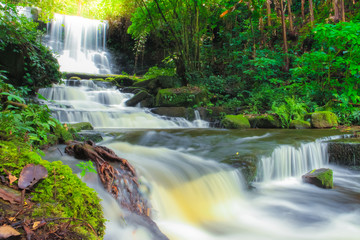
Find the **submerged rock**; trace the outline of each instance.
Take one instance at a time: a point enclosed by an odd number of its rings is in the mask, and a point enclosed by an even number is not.
[[[333,188],[333,172],[331,169],[325,168],[321,168],[319,169],[315,169],[309,172],[302,176],[302,178],[303,182],[312,184],[317,186],[321,188],[326,188],[328,189]]]
[[[255,179],[257,174],[258,158],[254,155],[243,155],[235,154],[222,161],[222,163],[225,163],[231,165],[231,166],[240,170],[247,184],[250,185]]]
[[[311,124],[313,128],[329,128],[338,126],[338,123],[337,116],[333,113],[329,111],[318,111],[320,112],[315,112],[311,114]]]
[[[221,122],[221,123],[225,128],[230,129],[243,129],[250,128],[250,124],[248,119],[242,115],[226,115],[222,121]]]

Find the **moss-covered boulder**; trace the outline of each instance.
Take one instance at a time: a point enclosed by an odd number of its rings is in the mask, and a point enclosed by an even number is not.
[[[143,102],[144,104],[146,101],[146,106],[141,106],[144,107],[152,107],[153,105],[153,99],[154,99],[152,95],[147,92],[143,90],[142,90],[137,93],[130,99],[124,103],[128,106],[134,107],[135,106],[139,103]]]
[[[134,79],[127,76],[115,76],[117,77],[108,78],[104,80],[109,81],[116,85],[116,86],[121,87],[129,87],[133,85],[136,81]]]
[[[281,123],[278,118],[273,115],[269,115],[267,114],[265,115],[255,116],[251,116],[247,117],[249,121],[252,128],[281,128]]]
[[[297,120],[292,120],[290,121],[290,125],[289,127],[293,129],[307,129],[311,128],[311,123],[309,121]]]
[[[197,87],[190,87],[186,87],[176,88],[171,88],[163,89],[159,90],[156,96],[156,101],[155,106],[160,107],[192,107],[195,105],[200,105],[208,102],[208,93],[205,89]]]
[[[9,216],[15,216],[16,221],[23,222],[28,222],[45,221],[46,225],[38,229],[33,229],[34,235],[42,239],[56,239],[56,235],[48,235],[53,232],[55,233],[66,224],[70,225],[66,228],[69,234],[67,239],[102,239],[105,232],[105,221],[99,199],[95,191],[87,186],[80,178],[73,174],[70,167],[62,164],[60,161],[50,162],[44,160],[28,146],[23,143],[19,142],[0,141],[0,175],[3,180],[2,183],[11,187],[18,184],[18,180],[12,183],[8,182],[5,177],[10,173],[18,179],[23,168],[28,164],[43,165],[47,170],[48,176],[36,184],[25,192],[25,200],[30,207],[26,207],[26,211],[20,211],[23,213]],[[26,239],[26,233],[23,228],[19,228],[22,239]],[[67,231],[58,231],[63,233]],[[72,219],[70,223],[69,219]]]
[[[92,123],[86,122],[79,122],[81,123],[67,124],[69,128],[71,128],[75,130],[75,131],[88,130],[92,130],[94,129],[92,125],[90,124]]]
[[[81,78],[77,76],[73,76],[68,79],[70,80],[81,80]]]
[[[338,126],[338,123],[337,116],[333,113],[329,111],[318,111],[320,112],[315,112],[311,114],[311,124],[313,128],[329,128]]]
[[[250,124],[248,119],[242,115],[227,115],[222,119],[221,123],[225,128],[230,129],[243,129],[250,128]]]
[[[302,178],[303,182],[312,184],[317,186],[321,188],[325,188],[330,189],[328,188],[333,188],[333,172],[331,169],[325,168],[321,168],[319,169],[315,169],[309,172],[302,176]]]

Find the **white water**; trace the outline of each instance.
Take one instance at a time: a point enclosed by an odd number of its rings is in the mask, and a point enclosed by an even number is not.
[[[198,118],[195,121],[191,122],[183,118],[171,118],[161,117],[155,114],[151,113],[148,109],[136,107],[127,107],[124,103],[134,95],[127,93],[122,93],[114,87],[104,82],[95,82],[91,80],[65,80],[65,85],[57,85],[51,88],[40,89],[39,93],[49,100],[55,102],[47,102],[50,108],[53,112],[54,117],[65,123],[90,122],[96,128],[144,128],[148,129],[171,128],[204,128],[208,127],[208,123]]]
[[[55,14],[53,20],[48,25],[48,36],[49,34],[48,46],[52,48],[54,52],[59,55],[58,59],[60,66],[60,71],[71,72],[91,73],[96,74],[107,74],[111,73],[110,64],[110,56],[106,50],[106,39],[107,23],[103,21],[87,19],[80,17]]]

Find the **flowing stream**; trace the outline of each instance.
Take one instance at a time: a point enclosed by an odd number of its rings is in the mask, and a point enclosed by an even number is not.
[[[62,85],[40,90],[41,94],[50,100],[46,102],[56,118],[65,123],[89,122],[105,136],[104,141],[100,143],[114,150],[119,156],[128,160],[135,168],[140,177],[142,191],[152,204],[152,217],[163,233],[173,240],[330,240],[340,240],[360,239],[360,173],[328,164],[327,147],[326,141],[341,137],[339,132],[332,130],[229,130],[209,128],[207,123],[198,118],[194,122],[179,118],[168,118],[155,115],[147,109],[136,107],[128,107],[123,103],[133,95],[120,92],[115,88],[102,82],[81,80],[68,80]],[[90,69],[93,73],[109,72],[107,60],[100,60],[106,55],[104,42],[106,27],[100,22],[86,21],[80,18],[56,15],[55,20],[49,27],[51,47],[60,53],[61,66],[63,70],[69,68],[72,72]],[[123,211],[115,201],[102,188],[96,174],[88,173],[83,180],[90,186],[97,190],[103,201],[105,217],[108,219],[105,240],[141,240],[154,239],[147,229],[127,223],[123,220]],[[322,189],[301,182],[301,175],[315,168],[330,167],[334,170],[334,189]],[[248,189],[240,170],[221,162],[226,159],[235,165],[238,158],[258,159],[257,177],[252,189]],[[76,173],[80,171],[75,165],[78,161],[71,157],[60,155],[58,149],[48,150],[46,158],[60,160],[72,167]],[[89,29],[92,24],[96,26],[97,32]],[[76,21],[82,28],[73,25]],[[86,35],[92,31],[94,35]]]
[[[40,93],[52,101],[48,102],[55,116],[63,122],[78,122],[89,121],[106,136],[101,144],[113,149],[118,155],[129,160],[136,168],[141,179],[143,191],[152,204],[152,217],[161,229],[170,239],[180,240],[205,239],[203,240],[262,239],[357,239],[360,234],[360,173],[335,166],[330,166],[334,171],[334,189],[330,190],[321,189],[301,182],[301,175],[312,169],[320,167],[329,167],[327,152],[327,140],[341,137],[339,132],[332,130],[230,130],[208,128],[206,122],[199,119],[192,122],[177,118],[166,118],[154,115],[147,109],[135,107],[126,107],[124,103],[131,95],[122,93],[105,83],[86,80],[71,80],[63,85],[41,90]],[[102,189],[95,174],[87,174],[85,181],[102,195],[105,214],[109,220],[105,239],[154,239],[146,229],[126,224],[122,218],[123,211],[119,207]],[[259,159],[257,181],[253,184],[254,190],[248,190],[239,170],[220,162],[226,159],[235,159],[242,156]],[[47,153],[48,158],[59,159],[73,167],[75,171],[79,171],[75,166],[78,160],[65,156],[60,156],[57,150]]]

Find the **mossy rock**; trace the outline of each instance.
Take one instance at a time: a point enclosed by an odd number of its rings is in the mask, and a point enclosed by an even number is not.
[[[291,120],[290,123],[290,128],[295,129],[307,129],[311,128],[311,123],[307,121],[299,120]]]
[[[189,108],[181,107],[160,107],[152,109],[151,108],[151,112],[162,116],[174,117],[178,117],[185,118],[189,120],[194,120],[194,110]]]
[[[74,77],[70,77],[69,80],[81,80],[81,78],[77,76],[72,76]]]
[[[160,107],[192,107],[195,105],[201,105],[202,102],[206,104],[209,100],[208,99],[208,94],[206,90],[202,88],[196,87],[182,87],[180,88],[174,88],[162,89],[157,92],[155,106]]]
[[[116,86],[121,87],[129,87],[133,85],[136,81],[133,79],[129,77],[125,76],[119,76],[111,78],[111,82],[115,83]]]
[[[238,153],[233,155],[222,161],[222,163],[225,163],[230,165],[235,168],[239,169],[242,173],[242,174],[248,185],[252,182],[255,181],[257,174],[258,158],[254,155],[239,155]]]
[[[81,123],[67,124],[69,128],[73,128],[75,131],[88,130],[92,130],[94,129],[92,125],[90,124],[92,123],[86,122],[79,122]]]
[[[143,90],[137,93],[130,99],[126,101],[126,105],[134,107],[135,106],[139,103],[143,103],[144,106],[145,101],[147,105],[142,107],[152,107],[153,105],[153,96],[147,92]]]
[[[321,111],[319,112],[315,112],[311,114],[311,124],[313,128],[329,128],[338,126],[338,123],[337,116],[333,113],[329,111]]]
[[[230,129],[245,129],[250,128],[250,124],[248,119],[242,115],[226,115],[222,121],[221,122],[221,123],[225,128]]]
[[[82,132],[77,134],[76,140],[81,141],[86,141],[90,140],[96,143],[99,142],[101,142],[103,139],[102,134],[98,132],[88,131],[84,131]]]
[[[23,143],[17,142],[0,141],[0,175],[4,177],[7,176],[5,169],[18,178],[23,168],[28,164],[43,165],[47,170],[48,176],[33,186],[31,190],[26,191],[25,199],[31,199],[30,201],[35,204],[29,209],[31,212],[29,218],[33,220],[52,219],[64,219],[68,218],[81,219],[81,221],[72,220],[70,229],[80,236],[79,239],[102,239],[105,232],[105,220],[103,216],[102,206],[96,192],[90,188],[74,174],[69,166],[63,165],[60,161],[50,162],[44,160],[36,153]],[[51,223],[47,226],[49,232],[62,226],[63,221]],[[99,237],[95,237],[94,230]],[[18,180],[13,183],[17,184]]]
[[[358,138],[349,138],[345,139],[337,139],[339,140],[329,142],[327,150],[329,155],[329,162],[332,163],[345,166],[360,166],[360,142]]]
[[[281,128],[281,123],[278,118],[272,115],[261,115],[259,116],[252,116],[248,117],[248,119],[252,128]]]
[[[306,183],[309,183],[317,186],[321,188],[325,188],[329,189],[333,188],[333,172],[331,169],[325,168],[321,168],[319,169],[315,169],[309,172],[302,176],[302,180]]]

